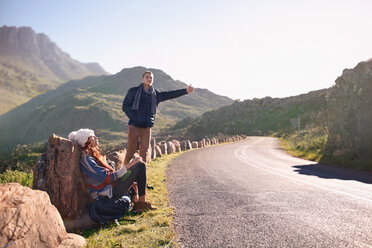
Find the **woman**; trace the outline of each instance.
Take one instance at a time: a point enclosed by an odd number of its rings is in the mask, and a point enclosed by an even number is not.
[[[70,140],[75,142],[82,146],[82,153],[80,161],[80,166],[87,189],[91,197],[97,201],[104,199],[113,203],[117,202],[121,204],[119,200],[123,198],[123,196],[127,194],[131,186],[136,182],[138,197],[133,197],[133,210],[139,212],[157,209],[151,203],[146,201],[146,167],[141,157],[137,155],[127,164],[115,172],[114,163],[106,159],[106,157],[102,155],[98,147],[99,144],[98,139],[95,135],[93,130],[89,129],[80,129],[80,130],[72,132],[68,136]]]

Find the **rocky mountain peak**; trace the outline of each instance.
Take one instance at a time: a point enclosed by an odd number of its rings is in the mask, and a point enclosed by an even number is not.
[[[82,63],[72,58],[65,52],[61,49],[45,34],[41,33],[37,33],[30,27],[24,27],[4,26],[0,28],[0,92],[4,97],[0,101],[0,114],[5,112],[39,94],[54,88],[64,82],[74,79],[80,79],[88,76],[103,75],[107,74],[99,64],[95,63]]]

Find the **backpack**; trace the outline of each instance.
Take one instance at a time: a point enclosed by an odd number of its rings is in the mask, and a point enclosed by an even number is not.
[[[124,216],[124,214],[128,212],[130,207],[130,199],[128,195],[124,195],[123,197],[116,200],[112,198],[104,197],[100,197],[90,205],[89,211],[89,215],[92,220],[101,224],[105,225],[111,222]]]

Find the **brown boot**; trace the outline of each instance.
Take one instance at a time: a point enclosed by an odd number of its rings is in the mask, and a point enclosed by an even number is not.
[[[133,209],[133,210],[137,212],[141,212],[149,210],[156,210],[157,208],[156,206],[152,206],[150,202],[134,202]]]

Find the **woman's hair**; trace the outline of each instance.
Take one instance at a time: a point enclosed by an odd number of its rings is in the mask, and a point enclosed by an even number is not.
[[[84,146],[82,148],[83,150],[96,159],[99,165],[107,169],[111,172],[112,172],[116,171],[108,164],[106,159],[105,156],[102,155],[98,147],[92,147],[90,142],[89,139],[88,140]]]

